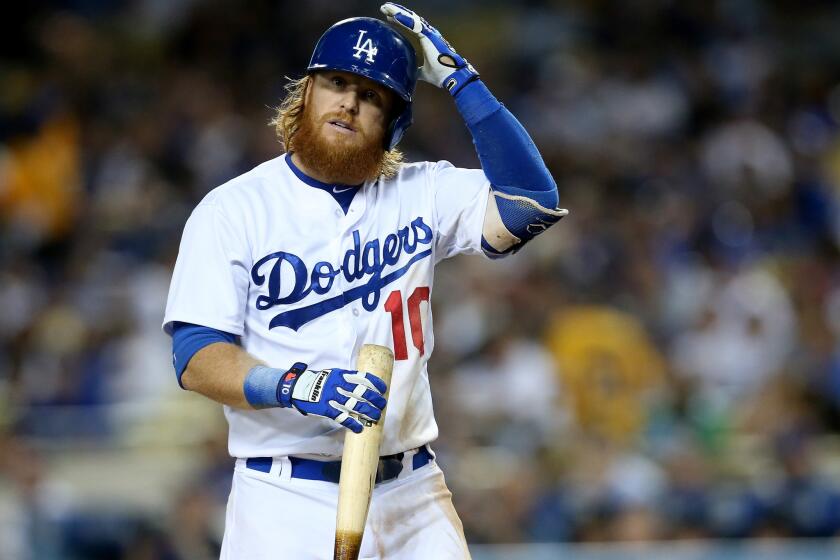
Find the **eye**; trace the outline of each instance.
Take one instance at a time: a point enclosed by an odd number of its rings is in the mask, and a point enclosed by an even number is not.
[[[339,87],[343,86],[345,83],[345,81],[342,77],[338,76],[334,76],[331,78],[331,82],[334,86]]]
[[[364,93],[364,97],[366,100],[378,103],[380,99],[379,93],[374,90],[366,90]]]

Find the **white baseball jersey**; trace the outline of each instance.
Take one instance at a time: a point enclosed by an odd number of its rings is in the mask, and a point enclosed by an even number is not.
[[[404,164],[395,178],[365,183],[356,194],[346,215],[330,194],[305,182],[294,173],[285,155],[265,163],[211,191],[194,210],[185,227],[170,290],[164,322],[167,332],[175,321],[201,325],[239,335],[244,350],[273,367],[285,369],[300,360],[313,369],[333,368],[353,369],[362,344],[373,343],[390,347],[395,356],[381,455],[395,454],[427,443],[437,438],[426,364],[434,345],[430,304],[435,263],[460,253],[481,253],[481,234],[490,186],[482,170],[457,169],[447,162]],[[336,458],[342,454],[345,429],[326,419],[302,415],[294,409],[243,410],[225,406],[229,429],[229,451],[234,457],[281,456],[289,455]]]

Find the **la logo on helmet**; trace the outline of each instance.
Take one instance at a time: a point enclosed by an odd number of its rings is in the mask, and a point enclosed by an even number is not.
[[[364,53],[366,55],[365,62],[369,64],[373,63],[378,50],[374,45],[371,38],[364,39],[364,37],[367,32],[366,30],[359,30],[356,46],[352,48],[355,50],[354,58],[361,59],[361,55]]]

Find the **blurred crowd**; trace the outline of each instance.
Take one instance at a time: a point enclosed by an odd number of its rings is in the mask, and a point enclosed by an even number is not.
[[[566,542],[840,536],[840,41],[840,5],[831,1],[532,0],[521,3],[428,0],[412,6],[438,27],[531,133],[556,179],[568,217],[513,258],[495,262],[465,256],[440,265],[433,298],[437,344],[429,368],[441,436],[435,445],[471,543]],[[178,412],[195,405],[176,383],[160,322],[181,230],[191,209],[210,189],[281,152],[269,122],[288,77],[300,77],[319,33],[341,18],[379,13],[376,2],[169,0],[28,2],[25,18],[0,25],[0,559],[119,558],[200,559],[216,555],[230,474],[223,424],[206,424]],[[144,424],[190,459],[191,470],[158,508],[93,506],[54,472],[70,452],[112,458]],[[413,124],[401,146],[410,161],[446,159],[464,168],[478,166],[470,138],[447,95],[420,83]],[[141,444],[147,457],[163,444],[148,435]],[[187,442],[164,434],[197,433]]]

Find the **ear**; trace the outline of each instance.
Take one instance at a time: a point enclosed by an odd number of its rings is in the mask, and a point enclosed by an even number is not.
[[[304,90],[302,98],[304,107],[307,105],[313,82],[314,78],[311,74],[306,76],[306,82],[305,80]]]

